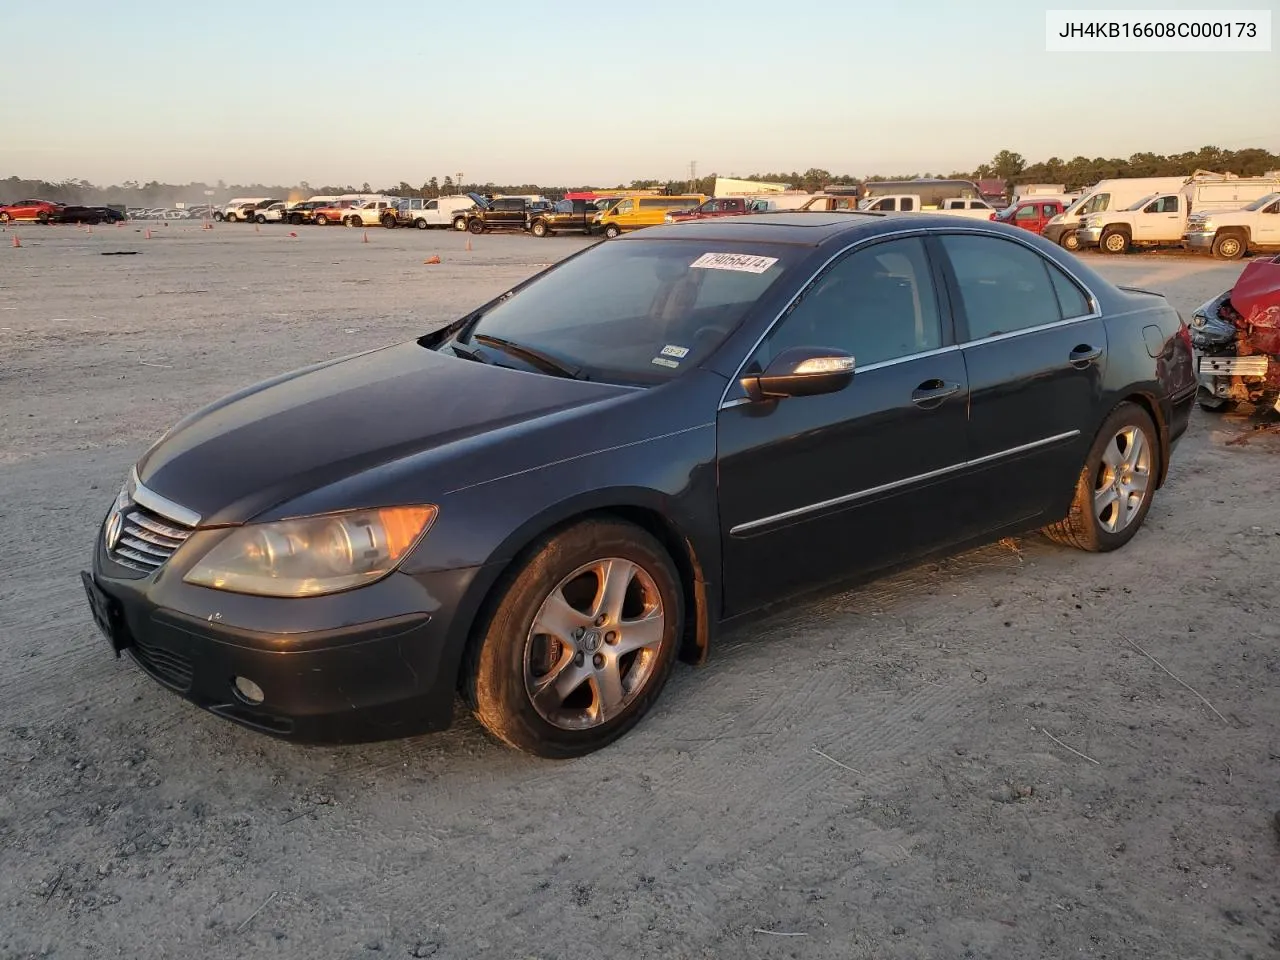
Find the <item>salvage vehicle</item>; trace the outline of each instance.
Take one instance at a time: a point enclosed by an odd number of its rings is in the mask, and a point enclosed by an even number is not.
[[[54,220],[63,206],[59,203],[37,199],[28,199],[5,205],[0,207],[0,223],[31,221],[47,224]]]
[[[112,224],[124,221],[126,216],[114,208],[103,206],[91,206],[69,205],[62,207],[50,216],[50,222],[96,225],[103,223]]]
[[[1189,216],[1183,239],[1186,248],[1197,251],[1209,251],[1217,258],[1231,260],[1238,259],[1247,253],[1280,249],[1280,191],[1267,195],[1238,210],[1196,214]]]
[[[765,201],[744,197],[720,197],[710,199],[694,207],[686,209],[674,209],[667,212],[663,219],[663,223],[684,222],[690,220],[712,219],[729,216],[741,216],[755,212],[766,212]]]
[[[1015,202],[1015,204],[991,215],[990,219],[1041,234],[1052,219],[1063,212],[1064,204],[1060,199],[1029,198]]]
[[[1189,210],[1204,215],[1236,210],[1280,190],[1280,179],[1273,177],[1233,178],[1217,180],[1190,180],[1179,191],[1143,197],[1124,210],[1089,215],[1077,231],[1082,246],[1098,246],[1106,253],[1123,254],[1133,247],[1182,245],[1189,229]]]
[[[396,202],[395,198],[384,198],[368,201],[352,208],[343,215],[342,220],[343,225],[357,228],[381,223],[382,218],[389,210],[393,210]]]
[[[312,212],[312,223],[322,226],[332,223],[344,223],[344,219],[357,204],[357,201],[345,200],[339,200],[327,205],[315,208]]]
[[[107,512],[83,581],[91,612],[110,644],[168,689],[231,721],[296,742],[396,737],[449,725],[458,690],[487,729],[508,744],[547,757],[581,756],[622,736],[653,706],[677,658],[704,661],[721,626],[801,592],[936,553],[1042,528],[1055,540],[1092,552],[1122,548],[1141,526],[1194,406],[1196,383],[1187,328],[1161,295],[1118,288],[1041,238],[1002,225],[941,216],[779,213],[656,227],[578,252],[435,331],[407,342],[317,364],[238,392],[178,422],[137,461]]]
[[[531,212],[532,201],[522,197],[503,197],[494,199],[485,206],[464,212],[465,229],[477,235],[493,230],[524,230],[528,228]]]
[[[330,206],[334,202],[329,199],[313,199],[296,203],[288,207],[286,213],[286,219],[288,223],[295,226],[312,222],[316,211]]]
[[[666,215],[670,212],[696,207],[708,199],[705,195],[625,195],[595,217],[592,224],[592,231],[602,233],[608,239],[614,239],[623,233],[663,223]]]
[[[534,236],[541,238],[560,233],[592,233],[593,219],[602,211],[595,202],[584,200],[566,200],[557,201],[551,211],[532,214],[528,231]]]
[[[927,195],[915,194],[890,194],[870,196],[860,202],[858,209],[875,212],[933,212],[979,220],[990,220],[995,211],[986,201],[978,198],[953,197],[939,199],[935,208],[924,205],[931,199]]]
[[[214,219],[218,221],[235,222],[249,219],[249,214],[260,205],[267,205],[276,202],[276,198],[256,197],[243,197],[230,199],[221,210],[215,211]]]
[[[1241,403],[1249,403],[1259,410],[1275,410],[1280,399],[1280,256],[1273,260],[1250,263],[1232,288],[1197,308],[1191,323],[1191,340],[1195,352],[1199,386],[1197,398],[1201,408],[1209,412],[1228,412]]]
[[[264,207],[260,207],[255,210],[253,214],[253,219],[256,224],[264,224],[268,222],[285,222],[286,216],[287,206],[285,202],[276,202]]]
[[[824,212],[839,210],[851,211],[856,210],[859,200],[857,196],[822,193],[811,196],[799,209],[803,211]]]

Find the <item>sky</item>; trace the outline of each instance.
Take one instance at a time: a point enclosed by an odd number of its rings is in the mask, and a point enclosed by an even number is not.
[[[1034,162],[1042,159],[1257,146],[1280,152],[1280,114],[1265,105],[1280,81],[1280,53],[1238,54],[1046,54],[1044,10],[1107,5],[1021,0],[768,3],[649,0],[643,3],[509,0],[439,3],[420,0],[223,0],[215,4],[150,0],[0,1],[0,177],[228,183],[388,185],[462,173],[466,182],[608,185],[644,178],[684,179],[693,160],[701,176],[818,168],[849,174],[946,172],[972,168],[1006,147]],[[1215,3],[1129,0],[1125,8],[1211,8]],[[1277,0],[1237,0],[1218,5],[1276,10]]]

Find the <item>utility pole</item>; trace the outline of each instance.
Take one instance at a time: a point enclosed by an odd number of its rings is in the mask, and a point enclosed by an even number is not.
[[[697,176],[696,172],[697,168],[697,161],[692,159],[689,163],[689,189],[691,193],[696,191],[696,184]]]

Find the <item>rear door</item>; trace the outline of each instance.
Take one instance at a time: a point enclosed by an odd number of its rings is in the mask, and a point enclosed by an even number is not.
[[[1081,285],[1039,251],[1015,239],[976,233],[951,232],[938,236],[970,388],[968,443],[970,458],[963,494],[976,534],[1037,517],[1071,491],[1093,438],[1088,432],[1098,418],[1107,354],[1106,328],[1095,305]]]
[[[748,360],[743,372],[758,372],[783,350],[799,346],[838,348],[856,357],[852,384],[834,394],[751,403],[737,383],[732,384],[718,416],[719,481],[726,613],[733,615],[858,570],[878,568],[952,539],[957,515],[954,490],[966,457],[967,384],[961,351],[953,345],[949,313],[922,237],[908,237],[871,244],[844,255],[816,277]]]

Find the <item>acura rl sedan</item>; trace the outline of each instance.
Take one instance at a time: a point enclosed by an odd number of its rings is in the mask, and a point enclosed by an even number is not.
[[[1032,529],[1090,552],[1123,547],[1141,526],[1193,407],[1196,385],[1187,327],[1159,294],[1115,287],[1055,245],[1013,227],[924,214],[794,213],[728,218],[654,228],[582,251],[430,335],[289,373],[232,395],[180,421],[137,461],[106,516],[84,584],[94,618],[110,643],[163,685],[214,713],[265,733],[310,743],[395,737],[448,726],[458,692],[486,728],[510,745],[548,757],[578,756],[612,742],[650,710],[677,659],[702,662],[724,624],[812,588]]]

